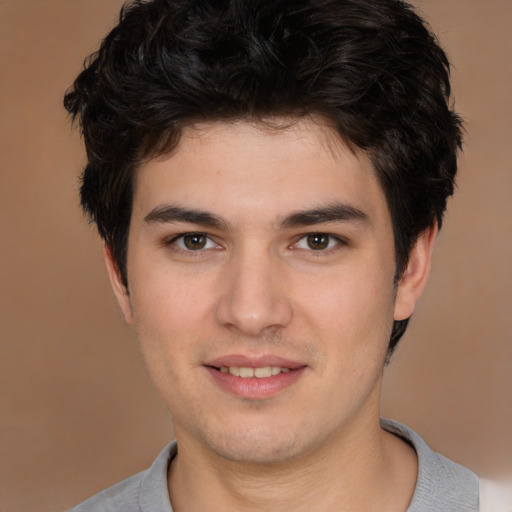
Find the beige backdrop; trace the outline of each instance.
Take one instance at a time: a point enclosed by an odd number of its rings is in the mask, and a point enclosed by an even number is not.
[[[78,135],[70,129],[60,102],[64,91],[80,69],[82,61],[116,19],[121,0],[0,0],[0,231],[0,346],[0,512],[59,511],[147,466],[172,435],[169,418],[150,387],[139,362],[135,340],[121,320],[108,285],[96,236],[77,207],[77,176],[84,159]],[[484,474],[512,470],[512,170],[511,158],[512,4],[510,0],[417,0],[418,5],[431,22],[454,63],[453,77],[458,107],[466,119],[468,133],[456,198],[450,203],[448,219],[439,239],[431,283],[386,378],[382,414],[405,422],[420,432],[434,448]]]

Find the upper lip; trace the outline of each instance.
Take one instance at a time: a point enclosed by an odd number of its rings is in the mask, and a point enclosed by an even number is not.
[[[220,368],[223,367],[245,367],[252,368],[267,367],[269,366],[294,369],[300,368],[306,366],[306,365],[300,362],[278,356],[272,355],[248,356],[240,354],[230,354],[216,358],[205,363],[205,366]]]

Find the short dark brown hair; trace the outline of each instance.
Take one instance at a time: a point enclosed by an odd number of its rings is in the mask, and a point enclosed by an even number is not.
[[[448,59],[429,29],[408,3],[398,0],[135,0],[122,8],[119,24],[106,36],[98,52],[92,55],[65,97],[65,108],[81,122],[88,160],[82,177],[81,204],[97,226],[101,236],[111,248],[124,283],[128,285],[126,269],[127,240],[131,215],[134,171],[143,159],[163,154],[176,147],[183,127],[201,121],[243,119],[256,120],[280,115],[296,117],[319,114],[329,120],[346,143],[363,151],[370,157],[386,197],[393,224],[398,280],[419,234],[435,223],[441,226],[447,199],[453,192],[457,153],[461,143],[461,121],[449,105],[450,89]],[[395,323],[389,346],[391,353],[408,324],[406,320]]]

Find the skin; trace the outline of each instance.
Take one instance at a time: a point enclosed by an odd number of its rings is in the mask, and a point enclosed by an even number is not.
[[[143,359],[153,383],[172,414],[179,451],[169,470],[169,490],[174,511],[219,510],[406,510],[413,493],[417,469],[416,453],[406,444],[379,427],[379,406],[383,368],[393,321],[410,317],[427,281],[436,228],[423,232],[411,253],[409,264],[397,287],[394,283],[395,259],[391,219],[384,196],[367,156],[350,151],[322,119],[276,119],[272,126],[247,122],[214,122],[185,129],[174,153],[144,163],[137,172],[127,258],[129,293],[123,285],[108,247],[105,255],[113,287],[127,322],[136,330]],[[236,395],[219,385],[207,363],[234,354],[252,357],[281,357],[301,365],[299,377],[269,397],[253,398]],[[295,214],[307,210],[323,211],[313,222]],[[325,207],[336,205],[338,218],[326,218]],[[338,214],[348,210],[356,216]],[[209,214],[191,216],[190,211]]]

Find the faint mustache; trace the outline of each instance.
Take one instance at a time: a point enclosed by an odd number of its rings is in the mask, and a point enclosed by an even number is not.
[[[314,361],[319,359],[319,351],[315,344],[311,341],[300,341],[286,334],[282,329],[278,327],[274,329],[269,327],[265,332],[257,336],[250,336],[240,333],[233,333],[229,338],[225,340],[224,349],[228,350],[233,349],[236,353],[246,348],[252,351],[256,348],[258,353],[269,352],[271,348],[286,348],[286,353],[291,355],[295,358],[305,359],[309,361]]]

